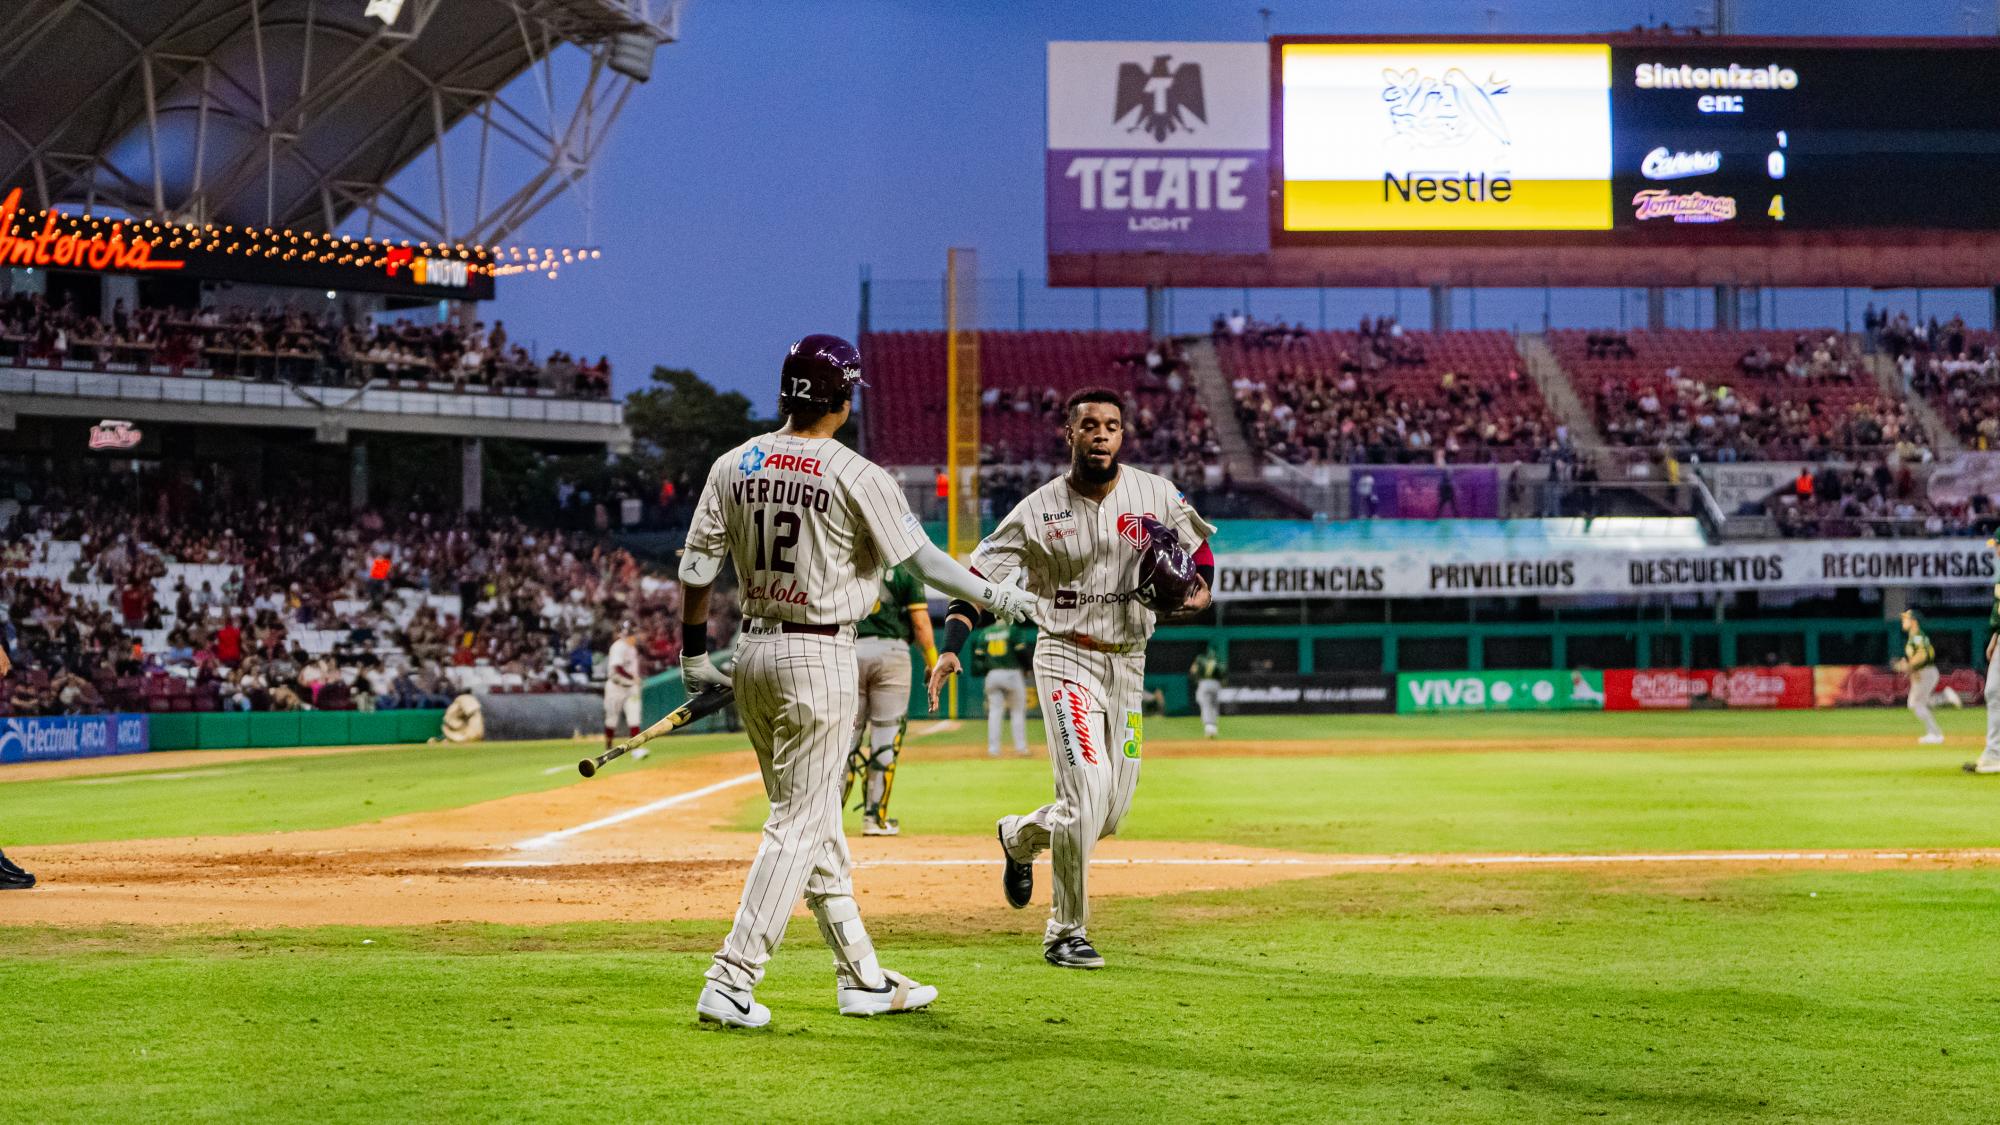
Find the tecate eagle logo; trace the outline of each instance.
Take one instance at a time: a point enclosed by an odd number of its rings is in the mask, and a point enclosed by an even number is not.
[[[1642,161],[1641,172],[1645,178],[1653,180],[1670,180],[1710,174],[1719,171],[1722,162],[1719,151],[1694,152],[1672,151],[1662,145],[1648,152]]]
[[[1195,63],[1183,63],[1178,68],[1171,65],[1172,55],[1154,56],[1150,69],[1130,62],[1119,65],[1113,122],[1131,132],[1146,132],[1162,143],[1175,132],[1194,132],[1207,124],[1205,97],[1201,67]]]

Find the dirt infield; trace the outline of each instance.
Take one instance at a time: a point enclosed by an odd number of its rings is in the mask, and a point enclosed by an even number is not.
[[[331,924],[400,925],[461,921],[529,924],[727,918],[733,911],[757,836],[727,829],[741,803],[759,794],[754,760],[746,751],[697,757],[650,770],[608,774],[602,781],[338,829],[260,835],[111,842],[17,849],[16,856],[44,879],[42,888],[0,898],[0,923],[87,926],[122,924],[265,928]],[[1652,855],[1457,855],[1335,856],[1209,844],[1112,839],[1101,845],[1092,871],[1093,895],[1140,895],[1236,888],[1344,872],[1420,867],[1525,868],[1561,865],[1627,871],[1668,867],[1690,877],[1796,865],[1875,868],[1996,863],[2000,852],[1846,851]],[[1016,915],[999,901],[997,847],[985,838],[906,835],[850,840],[857,866],[857,895],[871,915],[963,911],[969,925],[1005,925],[1033,930],[1041,907]],[[175,755],[174,764],[200,765],[313,750]],[[1183,752],[1243,752],[1232,746],[1189,743]]]
[[[455,809],[408,815],[350,828],[266,835],[131,841],[17,849],[16,856],[42,878],[44,886],[0,900],[0,921],[13,924],[103,925],[128,924],[272,927],[330,924],[387,925],[466,921],[538,924],[569,921],[727,918],[733,911],[757,836],[725,828],[742,801],[757,796],[755,764],[748,752],[705,756],[657,769],[608,775],[598,784],[578,785]],[[857,895],[870,912],[1009,911],[999,900],[996,846],[985,839],[910,836],[851,840],[858,868]],[[1095,891],[1105,894],[1145,894],[1251,885],[1308,873],[1284,862],[1311,858],[1221,845],[1112,841],[1099,851],[1110,863],[1093,873]],[[552,840],[537,840],[722,783],[724,788],[642,816]]]

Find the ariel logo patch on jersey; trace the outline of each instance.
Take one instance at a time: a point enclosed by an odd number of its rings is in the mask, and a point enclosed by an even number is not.
[[[760,471],[764,467],[766,455],[760,446],[753,446],[742,454],[739,460],[739,469],[745,475],[752,475]]]
[[[1118,522],[1118,531],[1122,538],[1136,551],[1144,551],[1150,541],[1142,524],[1142,519],[1158,519],[1153,513],[1148,512],[1141,515],[1130,513],[1120,514]]]

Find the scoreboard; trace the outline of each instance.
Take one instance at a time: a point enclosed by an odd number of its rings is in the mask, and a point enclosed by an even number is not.
[[[1053,285],[1206,287],[1603,286],[1993,287],[2000,283],[2000,42],[1982,38],[1711,37],[1640,32],[1570,37],[1276,37],[1265,43],[1051,42],[1044,169],[1049,273]]]
[[[1732,242],[1780,230],[1921,229],[1995,231],[2000,223],[2000,49],[1805,45],[1814,41],[1629,39],[1624,41],[1274,42],[1274,246],[1381,232],[1595,232],[1583,243]]]

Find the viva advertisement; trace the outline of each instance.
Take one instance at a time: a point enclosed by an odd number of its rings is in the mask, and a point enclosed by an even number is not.
[[[1048,253],[1176,251],[1257,254],[1269,249],[1270,52],[1262,43],[1145,42],[1050,42],[1048,48],[1046,191]]]
[[[1406,231],[1607,230],[1612,227],[1611,47],[1601,43],[1285,43],[1281,46],[1283,219],[1284,231]]]
[[[1402,673],[1397,676],[1397,709],[1398,714],[1468,711],[1596,710],[1605,707],[1605,674],[1595,671],[1531,670],[1470,672]]]

